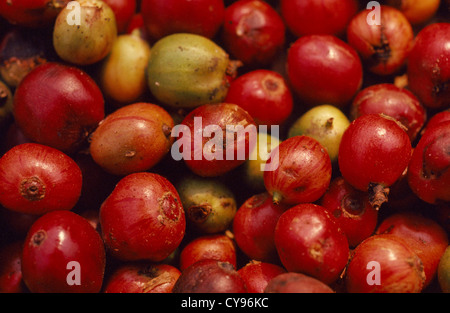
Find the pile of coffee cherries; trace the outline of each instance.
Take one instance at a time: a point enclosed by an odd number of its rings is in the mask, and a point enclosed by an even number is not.
[[[77,0],[0,0],[0,293],[450,293],[450,1],[262,0]]]

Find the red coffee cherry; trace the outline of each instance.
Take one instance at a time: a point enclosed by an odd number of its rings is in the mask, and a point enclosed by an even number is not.
[[[41,217],[32,225],[24,242],[22,257],[22,273],[24,281],[31,292],[36,293],[96,293],[100,292],[103,282],[106,261],[104,244],[99,234],[86,219],[70,211],[59,210],[47,213]]]
[[[82,183],[82,173],[80,168],[73,159],[59,150],[43,145],[35,143],[24,143],[13,147],[0,158],[0,178],[3,182],[0,185],[0,203],[5,207],[13,211],[29,214],[39,215],[56,210],[71,210],[77,203],[81,195]]]

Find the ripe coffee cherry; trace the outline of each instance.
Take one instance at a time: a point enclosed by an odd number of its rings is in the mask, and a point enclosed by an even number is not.
[[[355,247],[361,242],[373,234],[376,228],[378,220],[378,211],[370,204],[368,193],[358,190],[353,187],[341,177],[336,177],[330,184],[329,188],[320,200],[320,205],[327,209],[330,213],[339,223],[347,237],[350,246]]]
[[[338,159],[339,166],[342,176],[354,187],[362,191],[369,191],[371,204],[376,208],[380,208],[381,204],[387,201],[388,188],[398,180],[408,165],[412,152],[411,142],[408,135],[402,127],[394,119],[378,114],[366,114],[353,121],[344,133],[341,142]]]
[[[299,203],[312,202],[316,201],[324,194],[330,183],[332,171],[331,161],[326,149],[315,138],[304,136],[294,136],[284,141],[271,152],[264,175],[264,180],[267,191],[272,195],[274,203],[280,203],[288,205],[294,205]]]
[[[24,242],[22,257],[22,273],[24,281],[31,292],[36,293],[98,293],[102,286],[105,268],[105,250],[103,242],[99,234],[86,219],[70,211],[59,210],[47,213],[41,217],[32,225]]]
[[[414,35],[412,27],[407,19],[402,12],[390,6],[381,6],[380,13],[380,23],[368,23],[367,19],[372,9],[361,10],[357,15],[353,17],[347,28],[347,40],[350,45],[357,50],[366,68],[371,72],[380,75],[388,75],[396,73],[404,66],[413,44]]]
[[[261,66],[266,66],[271,63],[283,47],[285,40],[285,26],[281,17],[275,9],[269,4],[264,1],[256,0],[243,0],[237,1],[230,5],[225,9],[222,37],[224,46],[234,57],[244,63],[244,65],[252,67]]]
[[[426,278],[424,283],[424,287],[428,286],[436,276],[439,261],[444,253],[449,243],[448,237],[446,232],[438,223],[431,219],[416,213],[406,211],[399,213],[390,215],[381,222],[376,231],[377,234],[393,234],[405,240],[411,248],[415,251],[417,255],[422,261]]]
[[[450,104],[450,88],[448,83],[450,76],[450,23],[434,23],[422,29],[417,35],[412,49],[409,56],[407,65],[408,87],[413,93],[417,95],[425,107],[433,109],[442,109],[447,108]]]
[[[85,72],[78,68],[58,63],[49,62],[37,67],[25,77],[15,91],[14,102],[14,115],[15,121],[26,137],[32,141],[53,147],[67,153],[73,153],[81,148],[91,131],[96,128],[105,115],[103,94],[94,80]]]
[[[35,143],[25,143],[15,146],[5,153],[0,160],[0,178],[2,182],[0,186],[0,203],[5,207],[10,210],[22,213],[38,215],[57,210],[71,210],[76,204],[81,194],[82,182],[82,171],[74,160],[59,150],[43,145]]]
[[[90,153],[94,161],[111,174],[123,176],[134,173],[148,170],[154,166],[169,152],[173,139],[171,136],[171,130],[174,125],[174,121],[168,112],[161,107],[151,103],[139,102],[124,106],[111,113],[103,120],[92,134],[90,144]]]
[[[424,132],[428,129],[442,122],[450,120],[450,108],[443,111],[437,113],[428,119],[426,124],[424,128],[422,129],[421,134],[423,135]]]
[[[244,281],[231,263],[208,259],[205,260],[201,260],[194,263],[183,271],[173,287],[173,293],[246,293],[247,291]]]
[[[258,69],[241,75],[231,82],[227,95],[224,101],[228,103],[233,103],[239,105],[250,114],[257,124],[262,125],[280,125],[287,119],[292,112],[294,103],[292,94],[287,83],[281,74],[270,70]]]
[[[425,109],[416,96],[411,92],[404,88],[400,88],[393,84],[387,83],[382,83],[369,86],[358,93],[353,100],[350,109],[350,118],[353,120],[364,114],[385,114],[398,120],[406,129],[411,141],[415,139],[424,125],[426,120],[426,113]]]
[[[252,260],[237,271],[244,281],[246,286],[249,293],[263,293],[269,282],[276,277],[281,274],[286,273],[286,270],[282,267],[275,264]]]
[[[348,292],[353,293],[418,293],[422,291],[425,279],[425,275],[422,262],[415,252],[409,247],[407,243],[397,236],[390,234],[381,234],[372,236],[363,241],[353,252],[346,270],[346,287]]]
[[[301,272],[314,277],[327,284],[335,282],[346,265],[349,255],[349,247],[347,239],[344,233],[335,219],[330,215],[326,209],[318,205],[310,203],[305,203],[292,207],[281,215],[277,223],[275,230],[275,244],[281,261],[286,270],[292,272]]]
[[[140,172],[125,176],[118,183],[113,191],[103,203],[100,209],[100,221],[103,238],[112,255],[119,259],[131,261],[138,260],[148,260],[156,262],[164,260],[178,247],[185,234],[185,214],[179,196],[174,186],[165,178],[157,174],[145,172]]]
[[[300,36],[316,34],[324,34],[340,36],[344,33],[347,26],[353,16],[357,13],[358,7],[358,1],[352,0],[329,0],[325,1],[317,0],[281,0],[281,13],[290,31],[296,36]]]
[[[201,35],[211,39],[219,30],[223,22],[225,7],[223,0],[166,0],[162,1],[158,0],[141,0],[141,11],[144,23],[151,40],[157,40],[165,36],[176,33],[191,33]]]
[[[206,104],[196,108],[192,111],[183,119],[182,123],[175,128],[172,134],[179,138],[172,147],[172,155],[174,155],[174,150],[182,158],[189,169],[197,175],[204,177],[215,177],[220,176],[236,168],[247,160],[251,151],[256,144],[257,132],[255,122],[248,112],[236,104],[224,103],[218,103],[214,104]]]
[[[413,152],[409,166],[408,175],[408,184],[416,195],[425,202],[433,204],[450,201],[450,157],[449,153],[450,149],[450,121],[444,121],[426,130],[420,140]]]
[[[174,285],[181,273],[178,269],[173,266],[166,264],[155,264],[148,262],[133,262],[131,263],[125,263],[121,265],[111,273],[111,275],[105,283],[103,290],[104,293],[170,293],[172,290]]]
[[[329,286],[320,280],[310,276],[301,273],[293,272],[289,272],[281,274],[270,280],[265,289],[263,293],[334,293],[334,290]]]
[[[274,233],[277,222],[282,213],[288,209],[288,206],[280,204],[281,205],[274,204],[271,196],[266,192],[260,194],[254,195],[245,201],[238,210],[233,220],[233,230],[235,241],[242,252],[251,259],[261,261],[270,262],[277,261],[278,257],[274,240]]]
[[[125,33],[130,22],[136,11],[137,7],[137,0],[103,0],[112,10],[114,12],[117,26],[118,33],[120,34]]]
[[[198,261],[206,259],[212,259],[229,263],[236,267],[237,265],[236,246],[231,238],[225,234],[214,234],[212,235],[206,235],[195,238],[186,245],[182,250],[180,254],[180,262],[179,269],[182,271],[191,265]]]
[[[311,105],[331,104],[340,107],[347,105],[362,86],[363,73],[363,69],[361,61],[355,49],[342,40],[334,36],[328,35],[312,35],[301,37],[290,46],[287,58],[287,74],[293,89],[305,104]]]

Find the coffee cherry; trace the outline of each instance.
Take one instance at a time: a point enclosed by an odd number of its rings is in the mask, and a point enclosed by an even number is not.
[[[387,201],[388,188],[398,180],[408,165],[412,152],[411,142],[407,133],[394,119],[378,114],[366,114],[354,120],[343,134],[339,151],[338,161],[340,170],[345,180],[358,190],[369,192],[371,204],[378,209],[383,203]]]
[[[288,205],[294,205],[300,203],[313,202],[317,200],[324,194],[330,183],[332,171],[330,158],[325,148],[316,140],[311,137],[305,136],[294,136],[284,141],[270,153],[270,157],[266,164],[266,170],[264,174],[264,180],[266,189],[272,196],[274,203],[280,203]]]
[[[22,260],[22,273],[24,282],[30,291],[34,293],[99,293],[102,287],[106,262],[105,247],[99,234],[86,219],[71,211],[60,210],[47,213],[34,222],[28,233],[23,245]]]
[[[40,215],[51,211],[60,210],[71,210],[77,203],[81,194],[82,182],[82,173],[79,167],[73,159],[59,150],[44,145],[33,143],[23,143],[12,148],[4,154],[0,160],[0,178],[3,182],[0,187],[0,203],[6,208],[13,211],[27,214]]]
[[[55,50],[59,57],[65,61],[78,65],[91,65],[105,58],[111,50],[118,33],[115,14],[106,2],[98,0],[79,0],[78,3],[80,7],[80,21],[72,20],[73,16],[71,7],[67,6],[59,13],[54,25],[53,34],[53,45]]]

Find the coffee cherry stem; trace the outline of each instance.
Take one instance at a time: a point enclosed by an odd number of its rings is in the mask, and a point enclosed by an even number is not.
[[[374,183],[370,183],[368,188],[369,194],[369,201],[372,206],[377,210],[379,210],[379,209],[383,203],[388,202],[388,197],[390,190],[389,188],[384,186],[381,184]]]
[[[276,205],[280,204],[283,199],[283,197],[281,193],[276,191],[274,191],[273,194],[272,199],[274,204]]]

